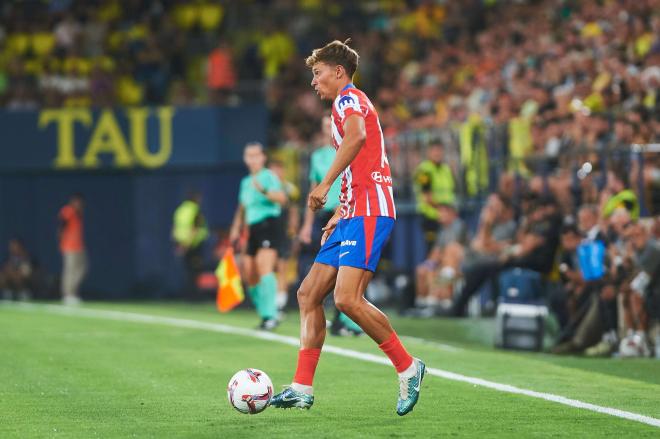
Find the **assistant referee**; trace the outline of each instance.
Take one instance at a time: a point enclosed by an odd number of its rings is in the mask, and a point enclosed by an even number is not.
[[[278,326],[276,301],[277,281],[274,271],[278,256],[278,250],[283,239],[281,221],[282,206],[287,200],[280,181],[274,173],[265,167],[266,157],[263,146],[255,142],[246,144],[244,151],[244,161],[249,171],[249,175],[245,176],[240,183],[239,202],[230,231],[230,239],[233,244],[239,239],[242,228],[247,225],[249,232],[247,251],[242,261],[249,295],[261,320],[260,329],[271,330]]]

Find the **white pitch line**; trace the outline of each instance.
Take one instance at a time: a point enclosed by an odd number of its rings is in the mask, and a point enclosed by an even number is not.
[[[57,305],[24,304],[13,305],[18,308],[46,310],[50,312],[67,315],[100,318],[113,320],[165,325],[184,328],[205,330],[215,332],[238,335],[272,341],[298,347],[300,342],[298,338],[221,324],[184,319],[118,311],[69,307]],[[431,375],[455,381],[463,382],[503,392],[527,396],[625,419],[638,422],[660,428],[660,419],[614,408],[601,406],[553,394],[535,391],[464,375],[439,369],[428,367],[426,372]],[[325,344],[322,351],[356,359],[391,366],[390,361],[385,357],[329,345]]]
[[[418,337],[410,336],[400,335],[400,338],[405,341],[408,340],[419,343],[429,346],[439,348],[437,349],[452,352],[459,352],[463,350],[463,349],[446,344],[433,341]]]

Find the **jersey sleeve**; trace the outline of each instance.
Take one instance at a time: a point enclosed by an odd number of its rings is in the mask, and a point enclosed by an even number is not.
[[[341,120],[342,127],[348,117],[352,115],[357,115],[363,118],[367,117],[368,107],[364,99],[356,93],[350,91],[338,98],[336,106]]]
[[[275,192],[282,191],[283,189],[282,183],[278,177],[272,172],[267,172],[269,173],[264,174],[264,178],[261,182],[263,186],[265,191],[270,192]]]

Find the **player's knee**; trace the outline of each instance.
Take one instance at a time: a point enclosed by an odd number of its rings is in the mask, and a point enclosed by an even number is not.
[[[335,294],[335,305],[339,311],[345,314],[350,316],[355,310],[359,303],[354,299],[350,297],[343,295],[339,294]]]
[[[297,292],[297,297],[300,309],[306,309],[311,308],[316,305],[314,301],[312,289],[308,287],[304,282],[299,288]]]

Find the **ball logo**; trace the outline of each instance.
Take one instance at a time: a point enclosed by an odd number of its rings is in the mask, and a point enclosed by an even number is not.
[[[391,176],[384,175],[379,171],[375,171],[371,173],[371,176],[374,181],[378,183],[383,183],[391,184],[392,180]]]

